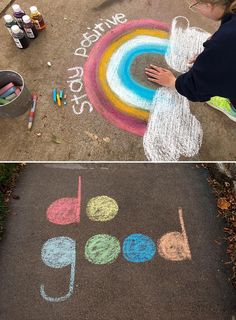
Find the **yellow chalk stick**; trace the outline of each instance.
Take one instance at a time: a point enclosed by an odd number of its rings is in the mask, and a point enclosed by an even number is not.
[[[61,102],[59,94],[57,94],[57,102],[58,106],[61,106]]]

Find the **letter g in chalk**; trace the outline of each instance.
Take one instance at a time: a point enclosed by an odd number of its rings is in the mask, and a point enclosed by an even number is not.
[[[70,265],[71,267],[70,277],[69,284],[69,289],[66,295],[59,297],[49,297],[45,291],[45,286],[41,284],[40,290],[41,296],[46,300],[52,302],[61,302],[67,300],[73,294],[74,286],[75,273],[76,253],[76,244],[74,240],[68,237],[57,237],[48,240],[44,245],[42,249],[41,256],[44,263],[48,266],[52,268],[57,268],[57,269],[65,267]]]

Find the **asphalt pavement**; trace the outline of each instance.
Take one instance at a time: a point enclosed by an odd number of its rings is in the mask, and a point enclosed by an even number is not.
[[[232,320],[236,314],[235,292],[228,278],[226,249],[224,243],[223,222],[217,215],[216,199],[207,181],[208,171],[193,164],[148,164],[54,164],[28,164],[20,176],[14,192],[20,198],[11,200],[9,219],[5,238],[0,244],[0,320],[7,320],[76,319],[101,320],[131,320],[183,319]]]

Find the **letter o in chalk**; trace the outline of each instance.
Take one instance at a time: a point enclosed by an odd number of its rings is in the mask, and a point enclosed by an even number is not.
[[[87,260],[94,264],[102,265],[105,264],[109,264],[115,261],[119,255],[121,250],[119,241],[116,237],[106,234],[97,234],[90,238],[87,242],[85,248],[85,256]]]
[[[87,206],[86,210],[88,218],[93,221],[103,222],[111,220],[117,215],[119,208],[117,203],[114,199],[107,196],[96,196],[98,197],[91,198],[88,203]]]
[[[152,260],[156,252],[156,246],[153,240],[149,237],[143,234],[132,234],[125,238],[123,245],[123,255],[126,260],[130,262],[136,263],[140,263],[145,262]]]
[[[191,255],[187,239],[183,234],[184,233],[175,232],[171,232],[166,234],[157,242],[158,248],[158,252],[161,257],[167,260],[176,261],[181,261],[191,259]]]

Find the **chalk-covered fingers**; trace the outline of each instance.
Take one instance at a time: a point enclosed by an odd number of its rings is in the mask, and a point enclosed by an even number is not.
[[[167,72],[168,70],[164,68],[160,67],[150,64],[150,67],[154,70],[158,71],[159,72]]]
[[[148,77],[149,82],[150,81],[166,87],[176,88],[175,87],[175,83],[176,79],[172,72],[166,69],[152,65],[150,65],[150,68],[145,68],[145,72]]]
[[[155,78],[159,78],[158,77],[160,74],[158,72],[154,72],[149,69],[145,69],[146,76],[147,75]]]
[[[146,73],[154,74],[154,75],[158,74],[157,75],[163,72],[167,72],[169,71],[163,68],[152,65],[151,64],[149,68],[145,68]]]

